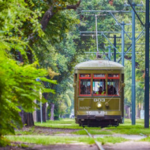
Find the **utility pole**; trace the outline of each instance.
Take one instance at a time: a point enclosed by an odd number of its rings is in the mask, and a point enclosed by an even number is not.
[[[122,25],[122,64],[124,67],[124,29],[125,23],[123,21],[121,25]]]
[[[135,110],[136,105],[135,102],[136,98],[135,95],[136,97],[135,84],[135,13],[132,8],[132,125],[135,125],[135,115],[136,117]],[[132,3],[132,5],[135,9],[136,4],[134,3]]]
[[[108,57],[111,62],[111,46],[109,44],[108,49]]]
[[[136,102],[136,97],[135,82],[135,40],[136,42],[135,37],[135,13],[138,18],[139,19],[140,19],[138,15],[136,9],[135,11],[135,6],[137,6],[142,7],[143,5],[144,4],[139,4],[131,3],[130,0],[128,0],[129,4],[125,4],[125,6],[128,6],[126,7],[131,6],[132,8],[132,12],[131,10],[132,14],[132,125],[135,125],[136,120],[135,117],[136,117],[135,110],[136,105],[135,100]]]
[[[132,9],[135,13],[142,26],[146,27],[145,28],[145,88],[144,103],[145,112],[144,115],[145,119],[144,120],[144,126],[145,128],[149,128],[149,0],[146,0],[146,8],[145,21],[145,25],[142,21],[132,5],[130,1],[131,0],[128,0],[129,3],[132,8]]]
[[[146,31],[145,36],[145,99],[144,103],[145,101],[145,107],[144,105],[145,109],[145,118],[144,122],[145,124],[145,128],[149,128],[149,0],[146,0],[146,15],[145,19],[146,19],[145,27]]]

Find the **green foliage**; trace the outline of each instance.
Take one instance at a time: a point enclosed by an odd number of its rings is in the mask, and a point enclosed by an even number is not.
[[[39,64],[38,65],[37,59],[34,52],[29,45],[29,38],[31,34],[34,35],[38,34],[39,37],[43,36],[43,32],[37,18],[41,16],[41,12],[37,10],[31,11],[28,4],[22,0],[20,1],[10,0],[8,1],[0,1],[1,12],[0,13],[0,104],[1,102],[0,109],[0,142],[2,138],[2,135],[10,133],[14,133],[14,128],[22,127],[22,122],[19,113],[22,109],[27,112],[32,112],[36,106],[34,102],[35,99],[40,101],[39,96],[39,92],[40,88],[43,92],[50,92],[55,93],[53,89],[46,90],[42,82],[38,82],[35,80],[41,76],[41,81],[46,81],[56,85],[56,81],[49,80],[45,78],[48,74],[48,71],[44,69],[37,69]],[[32,59],[36,61],[29,65],[28,54],[29,51],[32,51]],[[43,97],[42,101],[45,102],[45,100]],[[3,145],[3,141],[0,145]]]

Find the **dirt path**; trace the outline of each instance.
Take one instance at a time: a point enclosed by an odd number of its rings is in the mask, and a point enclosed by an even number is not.
[[[40,145],[32,145],[32,146],[28,148],[12,147],[9,146],[5,148],[0,148],[0,150],[98,150],[97,146],[95,144],[91,145],[79,144],[58,144],[56,145],[50,145],[46,146]],[[106,150],[150,150],[150,143],[146,142],[136,142],[130,141],[132,142],[126,142],[113,144],[109,144],[103,145],[103,148]]]
[[[83,145],[79,144],[70,145],[60,144],[56,144],[58,145],[53,145],[45,146],[39,145],[35,146],[32,148],[26,148],[12,147],[0,148],[0,150],[98,150],[97,146],[95,145],[85,145],[81,144]]]
[[[146,142],[137,142],[129,141],[131,142],[126,142],[113,144],[109,144],[103,145],[104,149],[107,150],[150,150],[150,143]]]

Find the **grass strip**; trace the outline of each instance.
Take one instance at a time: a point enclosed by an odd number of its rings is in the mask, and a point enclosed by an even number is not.
[[[147,137],[143,139],[142,139],[139,141],[150,142],[150,136],[148,137]]]
[[[135,126],[123,124],[117,127],[110,127],[104,128],[112,132],[113,133],[125,134],[132,135],[139,135],[143,134],[146,135],[150,135],[150,130],[146,128],[144,128],[144,125],[138,125],[140,124],[136,125],[133,125]]]
[[[106,144],[107,143],[111,143],[116,144],[114,143],[119,143],[123,142],[128,141],[127,139],[120,137],[106,136],[102,138],[97,137],[99,138],[95,138],[97,141],[102,143],[102,145]]]
[[[67,137],[51,136],[6,136],[6,138],[12,142],[23,142],[27,143],[40,144],[44,145],[59,144],[71,144],[78,143],[93,144],[95,143],[94,140],[88,137]]]
[[[54,128],[67,129],[81,129],[84,127],[81,127],[77,124],[73,121],[75,120],[70,120],[72,121],[49,121],[41,123],[40,122],[36,122],[35,125],[35,126],[46,127]]]
[[[96,130],[94,130],[88,129],[88,132],[93,135],[110,135],[113,133],[109,131],[100,130],[102,129]],[[84,130],[77,130],[79,131],[72,132],[72,134],[83,135],[87,135],[86,131]]]

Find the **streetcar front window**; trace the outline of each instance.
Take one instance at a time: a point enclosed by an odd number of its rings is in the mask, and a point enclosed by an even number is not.
[[[93,79],[93,95],[96,95],[94,96],[99,95],[105,95],[106,93],[106,83],[105,79]]]
[[[106,93],[106,75],[104,74],[94,74],[93,77],[93,95],[96,96],[101,95],[105,95]]]

